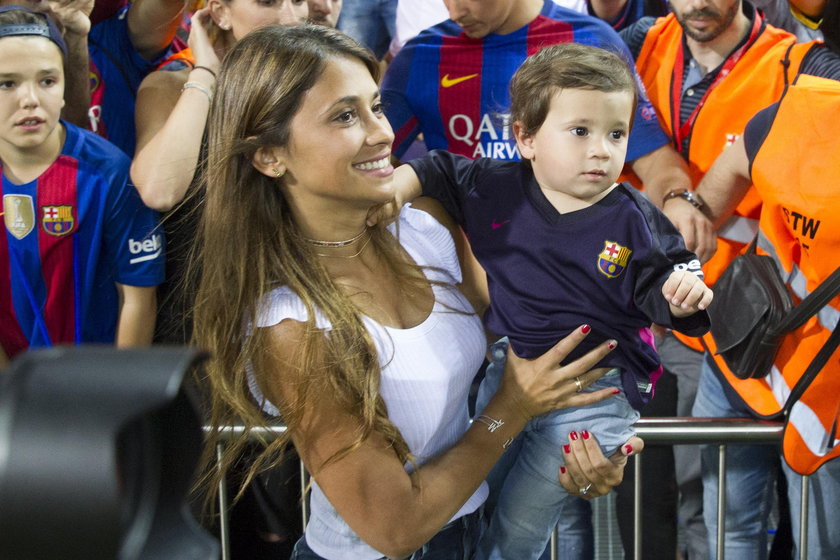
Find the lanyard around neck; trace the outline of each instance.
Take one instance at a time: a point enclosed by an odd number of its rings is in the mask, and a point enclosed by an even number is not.
[[[8,252],[12,266],[15,270],[15,274],[21,279],[21,284],[32,311],[35,324],[43,340],[44,345],[48,347],[52,346],[51,339],[42,312],[41,307],[37,302],[31,287],[27,279],[22,265],[14,247],[10,245],[8,248]],[[32,346],[32,340],[28,341]]]
[[[756,11],[752,27],[748,39],[744,44],[729,55],[700,100],[685,122],[681,122],[680,111],[685,70],[685,41],[681,39],[672,76],[671,106],[672,120],[672,129],[677,152],[683,152],[683,140],[688,137],[701,108],[714,88],[730,73],[759,35],[763,21],[761,14]]]

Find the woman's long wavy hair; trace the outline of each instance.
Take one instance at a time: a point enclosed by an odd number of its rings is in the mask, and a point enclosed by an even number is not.
[[[212,427],[205,449],[205,474],[200,480],[211,503],[218,480],[236,460],[247,440],[245,434],[226,447],[220,471],[214,467],[214,449],[219,437],[218,426],[241,423],[250,428],[266,424],[265,417],[248,386],[248,368],[264,388],[269,379],[282,382],[284,371],[270,371],[265,329],[254,328],[261,303],[274,287],[287,286],[299,296],[309,312],[305,338],[294,363],[287,365],[306,375],[294,375],[296,401],[279,403],[287,432],[256,457],[242,482],[239,495],[255,473],[278,462],[291,433],[300,425],[303,411],[327,389],[362,425],[355,441],[327,461],[334,461],[357,447],[375,431],[383,435],[401,461],[411,461],[409,449],[398,429],[389,419],[379,389],[381,360],[356,308],[323,267],[301,235],[282,192],[280,179],[266,177],[250,164],[258,148],[288,145],[291,122],[308,90],[315,85],[330,60],[355,59],[363,63],[378,82],[379,66],[371,53],[335,29],[308,25],[296,27],[269,26],[255,31],[240,40],[226,56],[219,73],[216,97],[209,119],[208,156],[202,217],[194,259],[199,278],[194,311],[194,342],[212,353],[202,384],[210,389]],[[408,296],[429,290],[421,269],[404,257],[395,238],[383,228],[371,229],[371,247],[383,258]],[[332,325],[328,337],[315,325],[315,310],[322,312]]]

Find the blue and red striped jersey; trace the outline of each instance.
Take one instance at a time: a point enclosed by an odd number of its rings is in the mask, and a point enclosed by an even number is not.
[[[134,112],[137,91],[144,77],[152,71],[169,54],[168,50],[163,51],[157,59],[150,61],[143,58],[131,42],[127,20],[128,8],[124,7],[114,16],[93,26],[88,37],[88,48],[90,59],[91,103],[89,110],[89,129],[110,141],[131,158],[135,154],[136,136]]]
[[[483,157],[506,160],[518,160],[519,156],[509,125],[509,80],[526,57],[549,45],[567,42],[575,42],[604,48],[620,54],[635,72],[632,56],[618,34],[604,22],[591,16],[572,11],[547,1],[538,17],[527,25],[509,34],[492,34],[480,39],[470,39],[454,21],[449,20],[426,30],[406,44],[392,62],[383,80],[382,95],[386,114],[395,132],[394,155],[401,158],[421,131],[428,150],[442,149],[472,158]],[[640,94],[633,128],[630,135],[627,160],[631,161],[660,147],[668,142],[640,80],[636,74]]]
[[[129,179],[130,160],[116,147],[92,133],[63,122],[66,132],[65,143],[58,158],[35,180],[18,186],[3,175],[1,188],[6,233],[0,237],[0,341],[9,358],[29,347],[49,346],[53,344],[114,343],[119,301],[115,282],[133,286],[155,286],[164,279],[164,235],[158,227],[158,214],[145,207]]]
[[[647,16],[656,17],[661,17],[669,14],[669,8],[666,0],[627,0],[617,15],[611,20],[604,19],[614,30],[619,31],[629,26],[643,17]],[[586,0],[587,12],[592,16],[597,17],[592,5],[592,0]]]

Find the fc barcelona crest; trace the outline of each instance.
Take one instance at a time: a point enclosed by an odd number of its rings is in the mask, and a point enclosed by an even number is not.
[[[75,221],[73,215],[73,207],[70,205],[60,205],[58,206],[42,206],[42,226],[47,233],[54,236],[63,236],[72,232]]]
[[[3,203],[4,221],[7,229],[12,235],[18,239],[22,239],[30,233],[34,229],[35,219],[34,206],[32,197],[28,195],[3,195]]]
[[[598,256],[598,268],[601,273],[610,278],[615,278],[622,274],[626,267],[632,252],[629,248],[622,246],[615,242],[607,240],[604,243],[604,248]]]

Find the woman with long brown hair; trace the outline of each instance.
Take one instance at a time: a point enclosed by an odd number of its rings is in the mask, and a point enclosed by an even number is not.
[[[213,353],[207,371],[212,394],[213,426],[243,421],[248,428],[265,424],[265,414],[280,416],[288,427],[286,438],[271,443],[251,468],[252,474],[273,461],[290,438],[313,478],[311,522],[295,550],[295,558],[439,558],[444,551],[468,559],[481,527],[480,508],[487,494],[483,478],[529,419],[559,407],[582,406],[610,397],[610,390],[577,392],[604,373],[590,368],[610,350],[611,340],[569,365],[558,364],[589,330],[584,325],[539,359],[527,362],[511,354],[502,387],[471,425],[466,401],[472,378],[481,363],[486,343],[480,321],[464,294],[477,294],[457,260],[464,252],[443,224],[446,216],[406,206],[392,226],[366,226],[369,210],[393,199],[392,132],[382,112],[377,85],[379,67],[371,54],[337,31],[315,26],[288,28],[273,26],[254,31],[234,45],[223,63],[209,123],[208,170],[198,263],[202,271],[194,314],[196,342]],[[578,440],[560,483],[572,490],[592,485],[588,496],[602,495],[620,480],[626,456],[606,460],[591,440]],[[244,438],[226,449],[220,476],[235,460]],[[212,433],[207,448],[211,458],[218,433]],[[628,447],[638,452],[642,442],[635,438]]]

